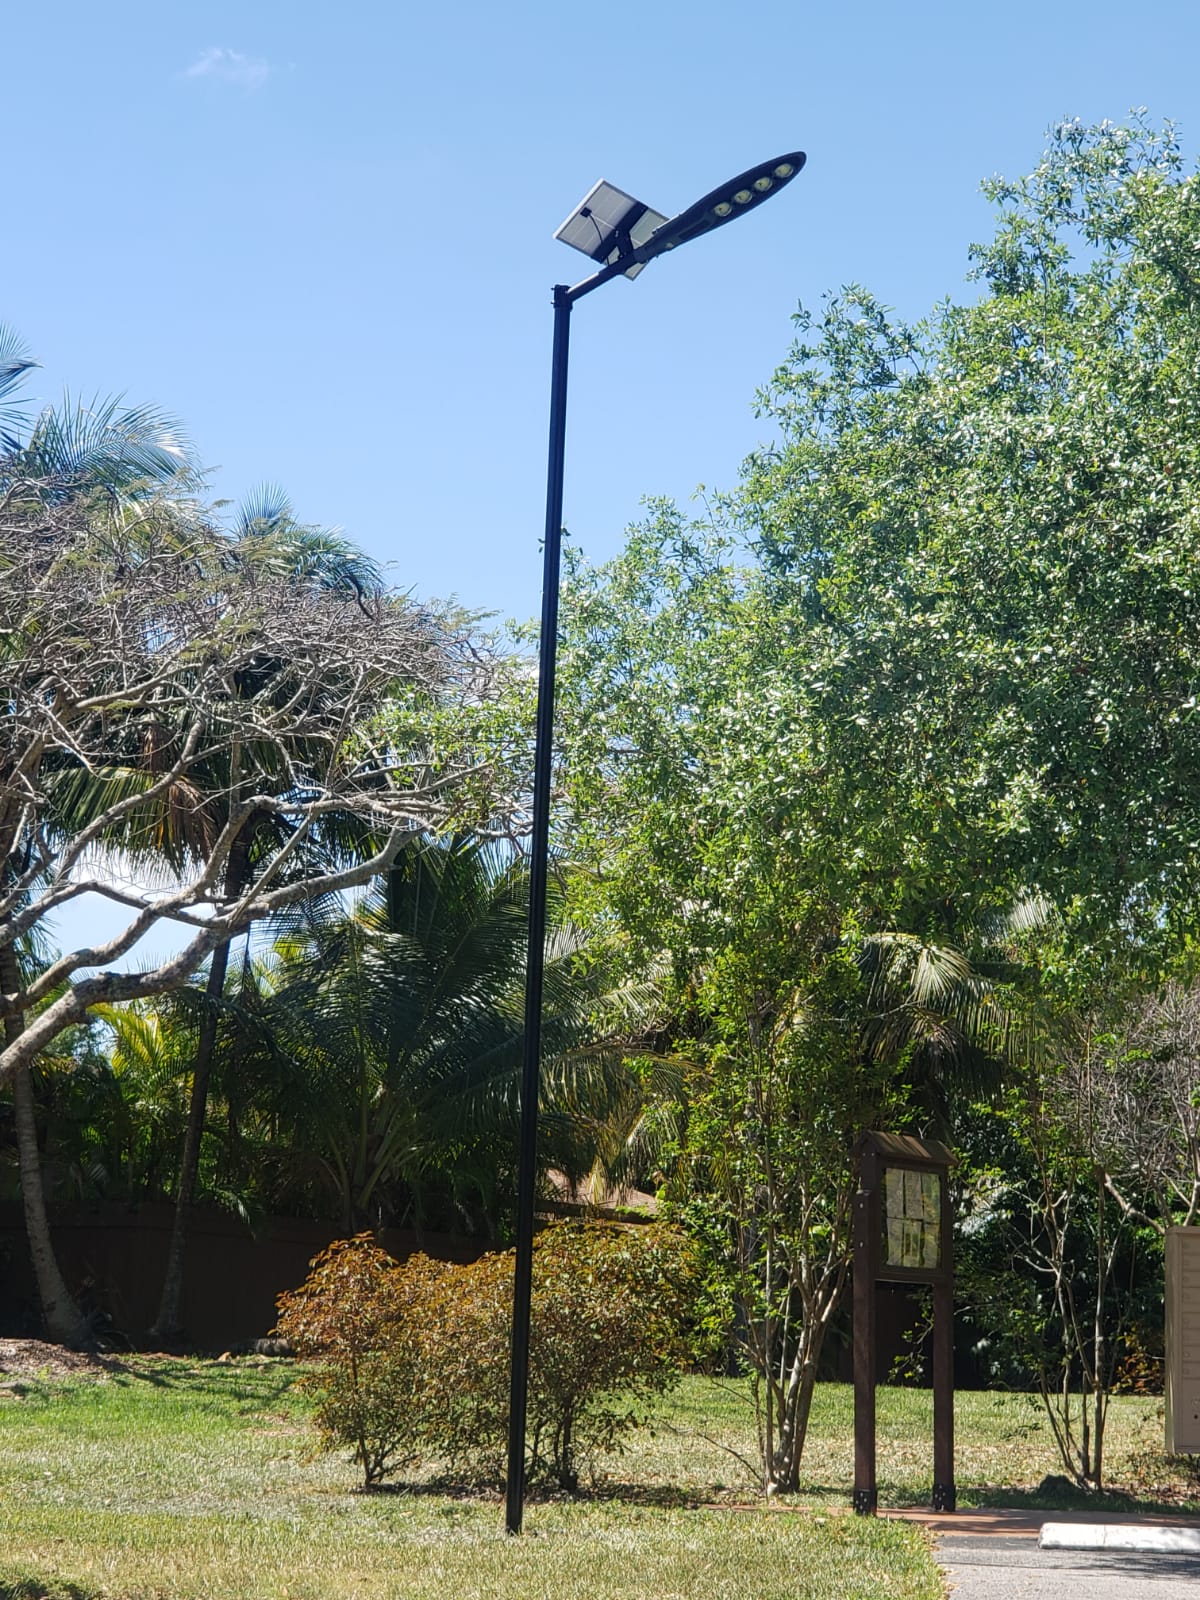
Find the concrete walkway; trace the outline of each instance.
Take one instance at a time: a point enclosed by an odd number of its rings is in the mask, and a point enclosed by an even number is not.
[[[1200,1556],[1097,1548],[1083,1549],[1040,1548],[1038,1538],[1044,1523],[1133,1528],[1198,1528],[1200,1519],[1188,1517],[1121,1515],[1110,1512],[976,1510],[942,1516],[913,1509],[886,1514],[924,1523],[935,1537],[937,1558],[947,1577],[953,1600],[1142,1600],[1197,1600],[1200,1595]]]
[[[1041,1549],[1035,1539],[1023,1535],[959,1534],[938,1537],[935,1554],[949,1581],[952,1600],[1142,1600],[1195,1600],[1200,1591],[1200,1557],[1122,1551]]]
[[[1121,1513],[1110,1510],[1054,1510],[987,1508],[961,1510],[954,1513],[936,1513],[919,1507],[882,1510],[881,1515],[922,1524],[937,1536],[978,1536],[983,1535],[1025,1537],[1036,1541],[1044,1525],[1050,1523],[1140,1527],[1200,1528],[1200,1515],[1157,1513]]]

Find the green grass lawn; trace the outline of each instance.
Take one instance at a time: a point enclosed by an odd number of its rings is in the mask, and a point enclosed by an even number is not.
[[[625,1455],[606,1461],[590,1494],[532,1502],[521,1541],[504,1537],[499,1499],[442,1494],[429,1485],[364,1495],[349,1464],[330,1457],[309,1461],[305,1405],[292,1389],[295,1369],[289,1365],[146,1361],[99,1381],[18,1385],[0,1397],[0,1600],[266,1600],[481,1597],[562,1600],[669,1600],[676,1596],[939,1600],[944,1590],[920,1528],[845,1515],[850,1473],[850,1393],[842,1385],[821,1388],[808,1454],[804,1493],[785,1507],[756,1501],[750,1476],[729,1451],[753,1456],[753,1424],[741,1387],[692,1378],[660,1410],[653,1433],[639,1434]],[[963,1395],[959,1397],[959,1476],[963,1503],[1011,1500],[1056,1468],[1044,1424],[1021,1396]],[[881,1498],[887,1503],[922,1503],[929,1487],[929,1400],[922,1391],[886,1389],[879,1393]],[[1154,1401],[1121,1401],[1114,1414],[1114,1476],[1144,1490],[1168,1484],[1167,1468],[1145,1477],[1161,1428]],[[1171,1494],[1184,1494],[1188,1484],[1171,1478]]]
[[[1200,1512],[1200,1464],[1164,1457],[1162,1399],[1122,1396],[1113,1400],[1106,1435],[1108,1493],[1101,1497],[1084,1491],[1036,1492],[1043,1478],[1064,1473],[1043,1408],[1033,1396],[1017,1393],[960,1391],[956,1397],[956,1473],[960,1507],[999,1506],[1160,1508]],[[707,1485],[706,1499],[744,1498],[755,1490],[750,1473],[738,1464],[733,1452],[754,1458],[753,1420],[744,1386],[692,1378],[665,1404],[654,1439],[639,1444],[635,1476],[641,1482]],[[881,1508],[928,1505],[932,1486],[932,1396],[929,1390],[881,1386],[877,1391],[877,1466]],[[801,1474],[801,1494],[791,1502],[832,1509],[847,1504],[853,1479],[853,1395],[849,1385],[827,1384],[818,1387]]]

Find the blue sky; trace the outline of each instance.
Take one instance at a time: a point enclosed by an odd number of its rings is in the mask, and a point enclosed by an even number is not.
[[[1200,148],[1200,5],[1164,0],[1140,24],[1123,4],[864,4],[853,7],[614,0],[604,7],[466,2],[444,9],[368,0],[213,3],[68,3],[13,8],[5,23],[7,242],[0,309],[43,360],[39,394],[118,392],[172,409],[187,425],[221,495],[236,497],[266,479],[284,485],[304,517],[345,526],[407,586],[519,617],[537,611],[552,282],[585,272],[586,260],[551,238],[557,224],[600,175],[669,213],[748,165],[798,145],[809,167],[777,202],[584,302],[575,315],[565,520],[589,554],[611,553],[643,496],[730,484],[761,431],[751,399],[786,349],[796,303],[857,279],[910,315],[962,287],[967,243],[989,227],[978,179],[1034,163],[1047,125],[1062,115],[1120,118],[1135,103],[1180,120],[1185,144]]]
[[[284,485],[302,517],[345,527],[407,587],[520,618],[538,610],[552,283],[581,277],[587,261],[551,238],[562,218],[601,175],[669,214],[754,162],[799,146],[810,164],[777,201],[583,302],[574,315],[565,516],[573,537],[595,558],[614,552],[642,497],[729,485],[762,432],[751,399],[787,349],[795,306],[856,280],[910,316],[963,289],[967,244],[990,228],[979,179],[1032,166],[1052,120],[1120,118],[1135,104],[1180,123],[1185,149],[1200,150],[1200,9],[1195,0],[1162,0],[1139,21],[1125,4],[1011,0],[1005,7],[870,0],[853,7],[616,0],[590,8],[467,0],[449,9],[363,1],[65,2],[12,8],[4,23],[7,222],[0,312],[42,359],[37,394],[121,392],[177,413],[212,470],[213,493],[235,499],[265,480]]]

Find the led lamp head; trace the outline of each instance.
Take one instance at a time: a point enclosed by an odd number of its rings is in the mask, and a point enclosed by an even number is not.
[[[557,232],[555,236],[603,264],[602,270],[570,291],[572,299],[606,281],[615,272],[634,278],[650,260],[757,207],[786,185],[805,166],[805,153],[795,150],[746,170],[669,220],[607,182],[598,183]]]

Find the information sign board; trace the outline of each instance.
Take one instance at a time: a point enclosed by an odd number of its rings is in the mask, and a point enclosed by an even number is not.
[[[1200,1227],[1169,1227],[1166,1236],[1165,1270],[1166,1288],[1166,1363],[1165,1446],[1167,1455],[1200,1454]]]
[[[884,1266],[896,1266],[911,1270],[937,1270],[941,1265],[940,1233],[941,1219],[941,1176],[936,1171],[922,1171],[897,1167],[885,1167],[883,1174],[883,1219],[882,1262]]]
[[[853,1246],[855,1439],[854,1508],[863,1515],[877,1510],[875,1377],[876,1369],[876,1286],[880,1280],[930,1285],[933,1305],[934,1473],[932,1508],[951,1512],[955,1507],[953,1428],[953,1239],[948,1174],[956,1159],[946,1146],[908,1134],[867,1131],[855,1142],[860,1184],[854,1200]]]

